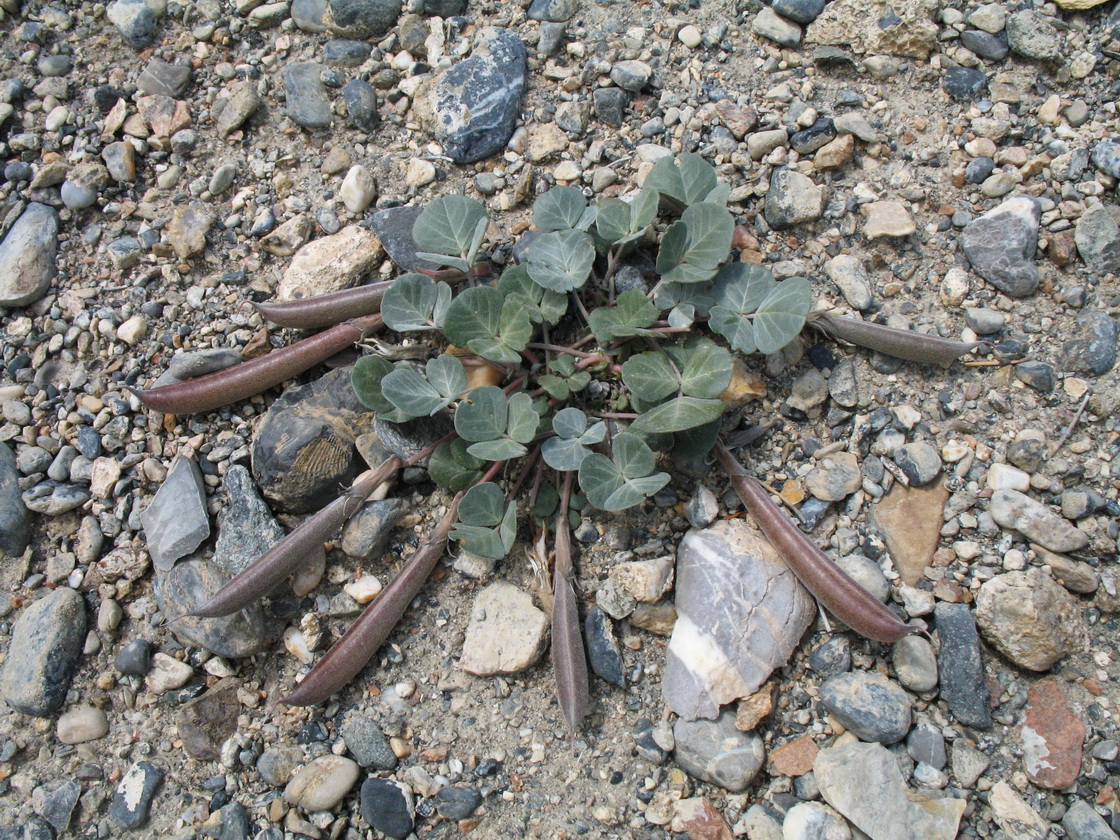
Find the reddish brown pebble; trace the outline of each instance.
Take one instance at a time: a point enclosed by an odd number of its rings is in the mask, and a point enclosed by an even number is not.
[[[784,776],[795,777],[803,775],[812,770],[814,762],[819,751],[817,744],[810,737],[806,735],[784,744],[772,751],[769,760],[769,769],[771,773]]]
[[[678,826],[686,832],[690,840],[733,840],[734,836],[720,812],[709,800],[703,797],[692,797],[680,800],[675,804],[676,816],[673,822],[675,831]]]
[[[1076,247],[1072,230],[1056,233],[1051,236],[1047,253],[1052,263],[1059,267],[1067,266],[1073,261],[1077,254]]]
[[[1057,680],[1049,676],[1035,684],[1028,691],[1024,722],[1020,730],[1023,752],[1023,765],[1032,782],[1040,787],[1055,790],[1067,788],[1076,782],[1081,767],[1082,751],[1086,733],[1084,725],[1070,710]]]

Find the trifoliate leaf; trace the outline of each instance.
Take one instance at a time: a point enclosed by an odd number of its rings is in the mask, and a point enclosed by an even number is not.
[[[459,404],[455,413],[455,428],[459,435],[466,440],[473,442],[496,440],[505,434],[508,417],[508,400],[502,389],[495,386],[482,386],[473,389],[467,393],[463,402]]]
[[[622,370],[623,382],[630,391],[640,399],[648,403],[657,402],[679,389],[679,378],[665,353],[658,351],[648,351],[630,357],[624,364]]]
[[[456,257],[463,257],[471,254],[477,240],[481,242],[480,229],[484,236],[488,221],[485,207],[476,200],[461,195],[449,195],[436,199],[428,204],[417,218],[413,226],[412,235],[418,250]]]
[[[397,278],[386,291],[381,304],[381,313],[386,326],[396,331],[407,331],[432,329],[437,307],[441,307],[445,310],[451,299],[451,289],[446,283],[438,282],[422,274],[410,273]]]
[[[533,223],[540,231],[547,232],[580,229],[580,223],[587,206],[587,201],[580,189],[572,186],[557,186],[539,196],[533,205]]]
[[[702,203],[689,206],[678,221],[671,225],[663,239],[656,263],[657,270],[666,282],[696,283],[710,279],[715,275],[720,263],[728,257],[734,229],[734,220],[724,206],[710,203]]]
[[[634,421],[631,428],[635,431],[657,433],[682,431],[713,421],[723,413],[724,405],[719,399],[701,399],[682,395],[647,411]]]
[[[485,462],[481,459],[474,456],[467,452],[468,442],[458,438],[443,444],[434,451],[429,459],[428,470],[430,476],[437,486],[456,492],[467,489],[476,483],[481,475],[480,469]]]
[[[754,317],[755,338],[759,351],[765,353],[777,352],[796,337],[803,329],[812,301],[811,285],[807,279],[798,276],[781,281],[759,306]]]
[[[602,307],[591,312],[588,324],[598,340],[603,344],[618,338],[647,334],[652,334],[647,329],[657,320],[658,310],[639,289],[631,289],[618,296],[614,307]]]
[[[593,240],[587,233],[575,229],[542,234],[535,239],[529,249],[527,260],[528,270],[532,280],[544,288],[556,292],[565,293],[582,287],[589,276],[595,256]]]

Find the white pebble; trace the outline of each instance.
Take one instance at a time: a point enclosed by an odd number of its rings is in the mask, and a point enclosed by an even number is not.
[[[1015,490],[1026,493],[1030,486],[1030,478],[1029,474],[1013,466],[1002,463],[993,463],[989,468],[986,478],[987,486],[994,490]]]
[[[116,333],[118,338],[130,346],[134,346],[139,341],[146,335],[148,325],[145,316],[141,315],[136,315],[129,318],[119,326]]]
[[[183,686],[191,679],[194,673],[193,668],[189,665],[161,652],[157,652],[153,657],[152,668],[145,680],[145,687],[147,691],[158,695]]]
[[[340,196],[347,209],[354,214],[361,213],[369,206],[376,196],[376,184],[372,176],[366,168],[360,165],[354,165],[350,169],[344,179],[340,189]]]
[[[691,49],[696,49],[702,42],[702,36],[700,31],[695,25],[686,25],[678,32],[678,39],[686,46]]]
[[[343,587],[344,592],[359,604],[366,604],[373,600],[382,590],[382,584],[376,576],[366,575],[348,584]]]

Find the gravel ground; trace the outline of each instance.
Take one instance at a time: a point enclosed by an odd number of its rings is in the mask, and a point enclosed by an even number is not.
[[[525,3],[342,1],[40,3],[0,0],[0,408],[0,650],[0,837],[355,838],[416,836],[664,838],[1053,837],[1105,840],[1120,830],[1116,643],[1120,388],[1115,365],[1120,261],[1120,128],[1116,108],[1120,9],[919,0],[894,7],[872,0],[620,4],[579,0]],[[243,304],[396,275],[374,213],[456,192],[484,200],[493,220],[488,246],[501,263],[528,222],[532,197],[561,182],[600,196],[626,195],[665,152],[700,152],[732,187],[729,208],[753,236],[739,258],[811,280],[820,303],[948,337],[992,342],[974,361],[932,370],[809,335],[781,353],[746,360],[766,386],[733,423],[780,423],[740,455],[813,525],[812,537],[864,583],[933,632],[892,646],[864,640],[818,613],[787,664],[737,709],[739,729],[690,728],[669,711],[661,687],[674,592],[655,604],[625,604],[620,562],[655,570],[695,520],[742,516],[719,470],[699,482],[682,476],[623,522],[595,513],[577,529],[580,600],[613,615],[624,685],[593,680],[594,712],[573,742],[559,713],[547,659],[481,678],[459,667],[478,599],[499,582],[536,592],[535,562],[520,550],[491,570],[466,557],[444,563],[373,664],[324,708],[275,706],[353,618],[369,573],[385,582],[449,501],[418,470],[401,477],[402,518],[365,562],[334,548],[284,596],[235,625],[167,626],[181,594],[277,529],[246,468],[287,528],[303,511],[264,479],[266,413],[280,389],[215,412],[174,418],[146,410],[124,387],[150,385],[179,353],[227,364],[294,341]],[[445,72],[489,51],[490,63],[449,102],[438,96]],[[500,117],[492,127],[459,132],[463,100]],[[370,421],[356,408],[342,422],[346,449]],[[383,536],[400,510],[372,514],[366,535]],[[167,486],[163,519],[144,512]],[[533,620],[529,599],[513,619]]]

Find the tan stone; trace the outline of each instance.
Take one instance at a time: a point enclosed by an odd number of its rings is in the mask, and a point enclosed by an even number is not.
[[[943,520],[942,513],[950,492],[940,482],[926,487],[905,487],[899,483],[872,509],[871,514],[876,527],[882,532],[888,549],[904,583],[913,585],[922,579],[924,570],[931,563],[938,544]]]
[[[864,226],[864,234],[870,241],[882,237],[899,238],[907,236],[916,231],[916,225],[909,209],[903,202],[888,200],[865,204],[861,209],[866,218]]]
[[[310,242],[299,249],[278,286],[277,295],[279,300],[293,300],[348,288],[358,284],[361,279],[376,268],[385,253],[380,239],[371,231],[352,224],[339,232]]]
[[[806,735],[781,745],[769,754],[769,769],[771,773],[784,776],[797,777],[805,774],[812,770],[819,748],[810,736]]]

